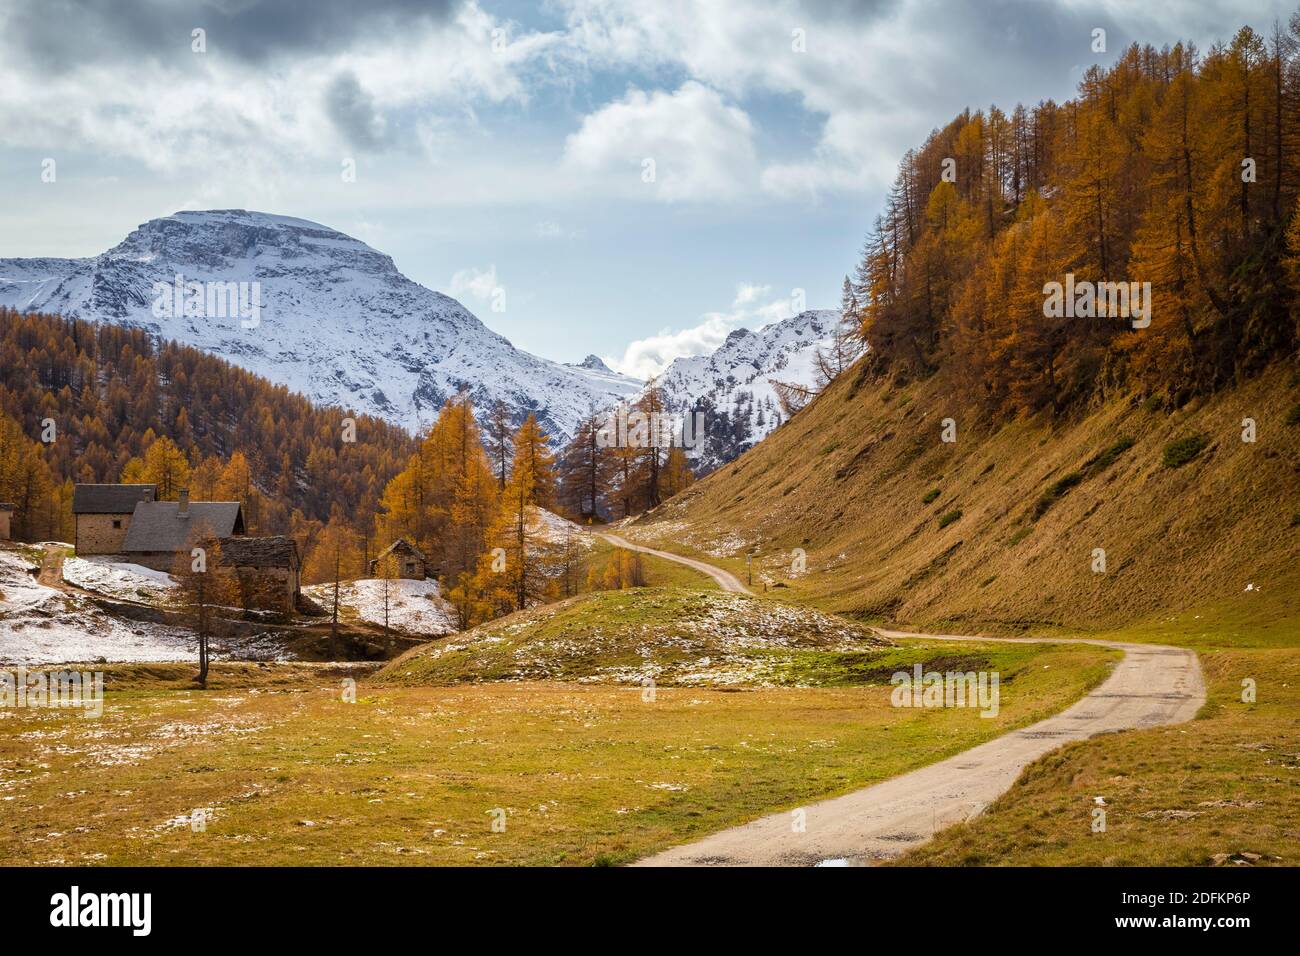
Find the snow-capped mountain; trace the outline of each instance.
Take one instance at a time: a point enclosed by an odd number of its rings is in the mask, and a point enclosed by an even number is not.
[[[328,227],[300,219],[240,210],[179,212],[141,225],[117,246],[91,259],[0,259],[0,305],[134,327],[208,351],[321,403],[381,416],[415,431],[428,426],[446,397],[466,388],[482,417],[499,398],[519,421],[531,411],[557,442],[567,439],[590,406],[606,407],[641,390],[641,381],[613,372],[594,356],[570,366],[526,353],[489,329],[458,301],[406,278],[388,257],[360,241]]]
[[[690,453],[697,470],[707,472],[737,457],[776,428],[784,418],[770,379],[809,386],[816,385],[815,354],[818,348],[828,348],[841,315],[837,310],[809,310],[756,331],[743,328],[732,331],[722,345],[711,354],[676,358],[656,380],[664,391],[670,408],[676,415],[698,410],[704,413],[705,441]]]

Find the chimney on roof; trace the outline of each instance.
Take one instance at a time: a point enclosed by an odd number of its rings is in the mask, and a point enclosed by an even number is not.
[[[144,493],[144,500],[152,502],[154,497],[154,486],[150,486],[145,488]]]
[[[188,488],[182,488],[179,492],[179,496],[177,514],[178,517],[188,517],[189,493]]]

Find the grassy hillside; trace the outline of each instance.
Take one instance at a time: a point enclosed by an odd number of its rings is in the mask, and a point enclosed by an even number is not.
[[[1210,700],[1193,724],[1117,734],[1067,746],[1027,767],[1015,786],[983,814],[901,859],[902,864],[1121,865],[1294,865],[1300,806],[1295,780],[1300,701],[1295,692],[1300,649],[1300,375],[1276,367],[1253,381],[1167,414],[1122,394],[1074,420],[1054,425],[1043,416],[994,427],[967,420],[935,379],[897,390],[850,373],[750,453],[623,532],[686,553],[704,554],[742,574],[752,548],[755,582],[772,594],[852,615],[967,632],[1093,633],[1109,639],[1185,645],[1199,651]],[[1108,806],[1105,833],[1090,827],[1097,796]],[[944,418],[957,420],[957,442],[939,441]],[[1255,419],[1257,442],[1242,442],[1242,419]],[[1106,573],[1093,573],[1094,547],[1106,551]],[[806,571],[791,569],[796,547],[806,550]],[[1243,681],[1256,686],[1257,700],[1243,700]]]
[[[890,644],[858,624],[816,611],[718,591],[676,588],[637,588],[589,594],[507,616],[445,640],[416,648],[386,666],[374,679],[379,683],[422,685],[505,680],[571,680],[638,684],[647,677],[662,685],[698,685],[821,683],[841,657],[853,658]]]
[[[1079,419],[1053,424],[1046,414],[993,427],[968,415],[936,378],[899,389],[866,378],[862,365],[840,377],[826,392],[756,448],[626,529],[629,536],[683,553],[705,554],[743,575],[747,550],[754,550],[754,581],[829,610],[908,624],[1007,629],[1110,628],[1213,604],[1218,620],[1253,619],[1250,644],[1294,641],[1294,629],[1279,625],[1295,618],[1300,570],[1300,376],[1278,367],[1246,384],[1168,413],[1121,395]],[[1242,442],[1242,419],[1255,419],[1257,441]],[[942,421],[956,421],[956,442],[941,442]],[[1105,549],[1105,573],[1093,573],[1094,549]],[[806,551],[806,571],[791,570],[797,547]],[[1198,629],[1195,613],[1187,614],[1187,631]]]
[[[641,565],[647,587],[676,587],[711,590],[718,587],[708,575],[682,564],[647,554],[639,554]],[[601,538],[592,535],[591,546],[583,571],[584,576],[579,588],[584,591],[593,590],[586,574],[594,571],[598,579],[602,576],[609,562],[620,550]]]

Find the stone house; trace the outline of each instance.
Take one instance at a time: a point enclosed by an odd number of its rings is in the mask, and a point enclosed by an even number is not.
[[[10,540],[11,536],[11,519],[15,506],[10,503],[0,503],[0,540]]]
[[[217,573],[233,573],[238,581],[243,607],[278,612],[292,616],[301,601],[300,585],[301,561],[296,543],[292,537],[282,535],[261,537],[233,536],[220,538],[221,561]]]
[[[170,573],[182,552],[189,552],[199,540],[207,538],[223,539],[246,534],[242,506],[239,502],[190,502],[187,490],[182,490],[178,501],[141,501],[135,506],[126,535],[116,552],[123,560]]]
[[[380,562],[390,555],[395,559],[397,570],[397,577],[415,580],[425,580],[427,575],[427,562],[422,552],[402,537],[392,543],[374,559],[369,562],[369,575],[373,578],[378,576]]]
[[[220,543],[221,559],[215,572],[236,577],[244,607],[293,615],[302,600],[300,588],[301,561],[296,542],[289,536],[248,537],[240,502],[190,501],[188,490],[181,490],[178,501],[157,501],[155,485],[76,485],[73,510],[77,520],[77,555],[97,554],[171,573],[180,559],[188,561],[191,550],[215,539]]]
[[[156,497],[156,484],[77,484],[74,488],[72,508],[75,525],[75,549],[78,556],[101,555],[120,554],[137,505],[141,503],[153,503]]]

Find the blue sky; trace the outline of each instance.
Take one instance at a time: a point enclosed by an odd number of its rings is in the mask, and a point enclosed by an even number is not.
[[[409,0],[223,0],[194,4],[160,0],[9,0],[0,17],[0,256],[90,256],[112,246],[142,221],[185,208],[248,208],[311,219],[353,234],[392,256],[407,276],[455,296],[523,349],[568,362],[594,351],[625,371],[645,376],[678,355],[710,350],[734,327],[778,320],[803,300],[809,308],[832,308],[903,152],[963,108],[1068,97],[1088,65],[1109,62],[1128,42],[1225,41],[1245,22],[1261,30],[1293,9],[1276,0],[1107,0],[1100,2],[881,0],[659,0],[552,0],[543,4]],[[57,181],[41,182],[41,161],[57,159]],[[1092,51],[1094,28],[1106,30],[1106,52]],[[505,311],[490,310],[492,290],[505,290]],[[339,173],[346,158],[356,162],[355,183]],[[203,52],[193,51],[195,28],[205,29]],[[644,182],[645,161],[654,160],[654,182]]]

